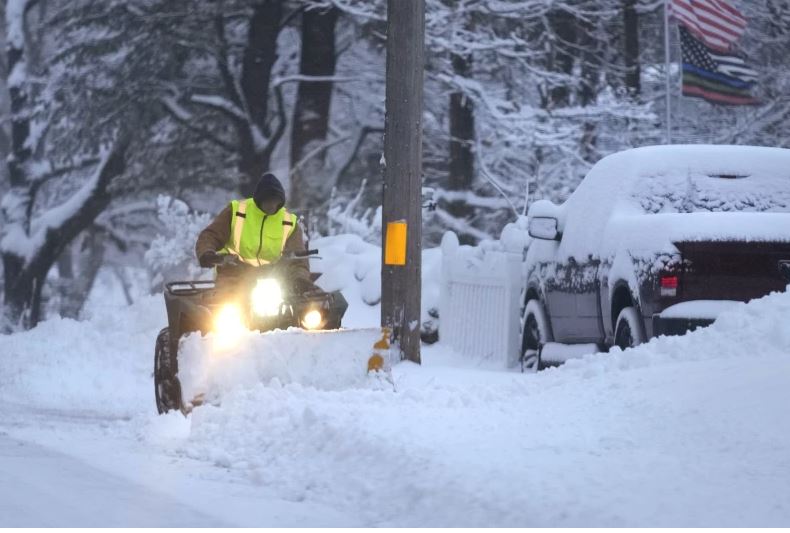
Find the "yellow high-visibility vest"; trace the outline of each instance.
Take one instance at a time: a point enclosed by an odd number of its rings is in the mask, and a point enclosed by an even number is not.
[[[297,217],[282,208],[274,214],[268,215],[258,208],[252,198],[242,200],[235,200],[231,202],[232,213],[230,238],[222,252],[229,253],[236,255],[245,263],[255,266],[259,266],[275,262],[281,257],[287,240],[296,229]]]

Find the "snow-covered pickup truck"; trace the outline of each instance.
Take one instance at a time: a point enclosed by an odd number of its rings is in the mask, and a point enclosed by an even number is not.
[[[610,155],[595,165],[567,201],[558,206],[544,199],[529,207],[529,234],[534,238],[527,252],[525,264],[527,282],[522,317],[522,355],[525,366],[535,368],[616,345],[624,349],[661,334],[677,334],[712,323],[725,308],[786,288],[790,280],[790,149],[736,146],[675,145],[638,148]]]

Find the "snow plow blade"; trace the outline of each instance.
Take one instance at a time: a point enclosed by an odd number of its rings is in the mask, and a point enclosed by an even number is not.
[[[205,336],[195,333],[182,339],[178,352],[178,374],[182,395],[181,410],[186,415],[194,407],[205,403],[220,404],[223,396],[234,390],[252,388],[263,385],[280,386],[293,384],[325,390],[337,390],[353,388],[382,388],[392,384],[391,369],[390,332],[386,328],[310,331],[293,328],[286,331],[258,332],[244,332],[231,347],[218,342],[217,337],[211,334]]]

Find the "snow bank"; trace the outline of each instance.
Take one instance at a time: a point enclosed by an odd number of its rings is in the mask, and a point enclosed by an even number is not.
[[[588,356],[538,374],[480,371],[439,344],[424,350],[424,366],[402,363],[393,368],[394,388],[319,388],[321,383],[298,383],[290,363],[297,362],[309,377],[317,361],[303,360],[288,343],[291,333],[277,335],[279,348],[297,358],[277,360],[285,369],[251,368],[250,374],[282,377],[224,388],[221,404],[199,406],[185,419],[179,413],[156,418],[151,377],[154,338],[165,319],[161,296],[82,322],[50,320],[29,332],[0,337],[0,430],[15,438],[30,439],[80,456],[83,461],[190,503],[183,489],[205,494],[256,494],[265,506],[285,499],[289,509],[331,509],[335,517],[353,517],[352,525],[401,526],[728,526],[787,525],[790,521],[790,430],[788,377],[790,368],[790,294],[781,293],[725,310],[713,326],[681,337],[661,337],[635,349]],[[204,514],[227,517],[222,498],[199,508]],[[173,486],[154,465],[184,476]],[[358,318],[376,310],[350,298],[352,307],[362,305]],[[270,341],[248,339],[254,351]],[[311,513],[312,524],[321,523],[322,514]],[[250,515],[239,515],[238,523],[250,523]],[[83,413],[107,413],[103,420]],[[97,449],[111,450],[97,459]]]
[[[680,525],[787,524],[790,511],[784,504],[790,496],[790,426],[785,407],[790,397],[784,376],[790,371],[790,294],[776,294],[726,311],[713,326],[682,337],[663,337],[632,350],[590,355],[559,368],[532,375],[433,366],[434,347],[425,351],[423,368],[404,363],[395,367],[396,393],[389,390],[322,390],[297,384],[274,383],[228,391],[220,407],[209,405],[194,410],[189,433],[177,446],[178,453],[246,475],[252,483],[278,491],[284,498],[326,505],[360,517],[364,524],[381,526],[602,525]]]
[[[0,402],[34,406],[43,409],[63,409],[75,411],[92,411],[121,416],[128,416],[141,411],[155,409],[152,377],[155,338],[158,332],[167,323],[163,298],[159,295],[144,298],[130,307],[119,307],[113,311],[100,314],[85,322],[56,318],[46,320],[30,331],[0,336]]]
[[[347,328],[378,327],[380,322],[381,276],[381,247],[365,242],[360,236],[348,234],[321,238],[311,241],[310,247],[319,249],[320,258],[310,258],[311,270],[322,274],[316,283],[326,291],[341,290],[349,304],[349,308],[343,320],[343,326]],[[427,320],[429,309],[438,307],[441,278],[441,252],[439,248],[422,250],[422,321]]]
[[[733,358],[748,364],[750,360],[768,356],[790,358],[790,293],[784,292],[770,295],[747,303],[734,302],[720,313],[712,325],[681,336],[661,336],[635,348],[623,351],[616,347],[611,348],[609,354],[596,354],[566,363],[558,374],[564,377],[581,372],[584,376],[610,372],[664,365],[671,363]]]
[[[310,248],[318,248],[320,258],[310,258],[311,271],[322,273],[317,283],[325,291],[341,290],[349,303],[349,308],[343,320],[344,327],[366,327],[378,325],[378,321],[371,323],[371,307],[378,309],[381,296],[380,291],[381,279],[380,274],[381,248],[366,242],[356,235],[341,235],[316,239],[310,242]]]

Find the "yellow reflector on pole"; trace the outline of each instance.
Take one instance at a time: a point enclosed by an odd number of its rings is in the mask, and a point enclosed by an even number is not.
[[[405,220],[393,222],[387,223],[385,250],[385,265],[405,266],[406,262],[407,228],[407,224]]]

